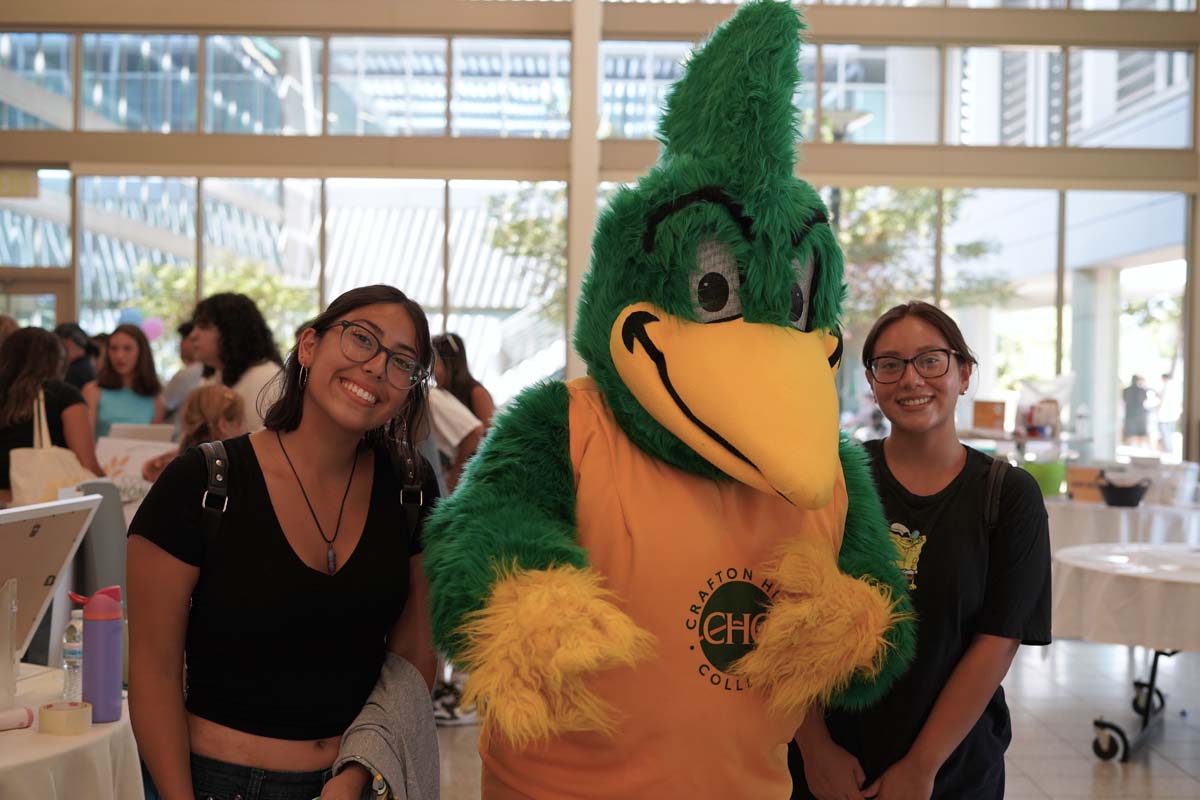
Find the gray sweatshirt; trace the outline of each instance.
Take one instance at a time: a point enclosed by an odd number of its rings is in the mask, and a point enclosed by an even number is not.
[[[381,774],[393,796],[399,800],[438,800],[440,791],[439,749],[429,690],[419,671],[408,661],[389,651],[377,682],[360,713],[343,735],[338,756],[333,768],[335,774],[352,762],[359,762],[374,774]],[[374,796],[368,787],[366,797]]]

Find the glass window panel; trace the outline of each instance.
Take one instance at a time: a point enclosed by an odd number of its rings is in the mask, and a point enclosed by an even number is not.
[[[85,130],[127,130],[169,133],[194,131],[196,127],[196,79],[198,37],[194,36],[120,33],[114,34],[92,34],[83,35],[82,107],[83,115],[81,127]]]
[[[939,55],[936,47],[882,47],[851,45],[825,45],[822,49],[823,64],[822,107],[823,126],[822,141],[830,142],[889,143],[937,143],[937,123]]]
[[[1055,376],[1058,192],[1050,190],[998,189],[952,189],[943,193],[944,218],[942,295],[944,306],[959,324],[978,362],[967,399],[1005,401],[1008,429],[1014,428],[1020,381],[1028,379],[1044,381]],[[972,425],[972,403],[959,403],[959,423],[965,429]]]
[[[1004,47],[947,48],[946,122],[945,135],[947,144],[991,146],[1054,146],[1060,142],[1062,119],[1062,61],[1060,51],[1055,48]]]
[[[487,387],[499,405],[533,382],[563,375],[567,350],[565,319],[566,275],[566,184],[561,182],[450,181],[450,303],[446,329],[462,335],[474,375]]]
[[[563,138],[570,133],[570,42],[563,40],[535,39],[527,40],[509,39],[457,38],[452,40],[453,56],[453,75],[451,109],[451,133],[456,136]]]
[[[601,69],[599,138],[640,139],[654,138],[666,96],[672,84],[683,75],[683,65],[690,56],[693,45],[689,42],[603,41],[600,46]]]
[[[1066,0],[948,0],[948,5],[952,7],[987,8],[1022,8],[1031,9],[1054,8],[1065,8],[1067,4]],[[1073,0],[1074,7],[1079,8],[1078,3],[1083,0]]]
[[[91,334],[112,331],[124,309],[139,313],[143,320],[156,317],[164,321],[164,333],[151,343],[160,375],[169,376],[179,367],[178,336],[172,323],[186,316],[193,307],[196,289],[195,251],[196,183],[193,178],[143,177],[80,177],[77,182],[80,197],[79,324]]]
[[[310,37],[240,36],[216,35],[206,39],[206,95],[205,128],[206,132],[252,134],[315,135],[321,134],[322,94],[321,76],[322,40]]]
[[[70,265],[71,239],[69,230],[70,216],[70,171],[42,169],[37,171],[37,197],[0,197],[0,266],[15,267],[66,267]]]
[[[1185,148],[1191,146],[1192,110],[1192,54],[1184,51],[1152,50],[1108,50],[1071,48],[1070,52],[1069,125],[1068,143],[1072,146],[1097,147]]]
[[[446,127],[447,40],[391,37],[336,37],[331,40],[331,71],[329,129],[330,134],[363,135],[399,135],[444,136]]]
[[[318,314],[320,199],[320,180],[204,178],[201,187],[204,206],[203,290],[206,295],[224,291],[236,291],[250,296],[262,310],[283,353],[293,345],[296,327]]]
[[[327,181],[327,235],[326,303],[352,288],[379,283],[395,285],[423,307],[429,317],[432,331],[440,330],[443,280],[444,208],[444,182],[439,180],[331,179]]]
[[[882,6],[901,6],[905,7],[920,6],[939,6],[943,5],[943,0],[823,0],[824,4],[829,5]]]
[[[937,216],[937,190],[919,188],[869,186],[865,187],[831,187],[820,190],[845,258],[845,281],[850,288],[843,310],[844,360],[837,377],[844,424],[852,425],[868,391],[861,363],[862,342],[874,321],[889,307],[914,299],[933,301],[935,239]]]
[[[1064,370],[1074,373],[1071,416],[1090,433],[1094,455],[1100,459],[1129,456],[1164,456],[1177,462],[1181,456],[1181,426],[1182,390],[1189,378],[1183,354],[1186,323],[1183,295],[1186,272],[1187,197],[1172,193],[1068,191],[1066,217],[1067,296],[1065,306]],[[1136,375],[1141,377],[1145,394],[1135,390],[1126,394]]]
[[[51,330],[57,323],[57,298],[55,294],[46,294],[11,292],[0,289],[0,313],[14,318],[20,327],[38,327]]]
[[[72,60],[73,56],[72,35],[62,33],[30,33],[0,32],[0,130],[17,129],[71,129],[73,125]]]
[[[1134,11],[1170,11],[1183,12],[1194,11],[1196,7],[1194,0],[1071,0],[1071,9],[1086,10],[1115,11],[1127,10]]]

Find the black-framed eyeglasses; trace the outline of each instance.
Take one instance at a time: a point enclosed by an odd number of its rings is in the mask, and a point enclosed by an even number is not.
[[[914,369],[919,376],[929,379],[942,377],[948,372],[952,356],[958,356],[957,351],[946,349],[931,349],[918,354],[910,359],[891,356],[883,356],[871,359],[868,366],[876,382],[884,384],[896,383],[901,379],[908,364],[912,364]]]
[[[386,354],[385,367],[385,379],[396,389],[405,390],[427,378],[428,374],[426,369],[404,353],[385,348],[376,334],[361,324],[345,320],[341,320],[330,325],[326,329],[341,327],[340,344],[343,356],[357,363],[365,363],[375,358],[381,351]]]

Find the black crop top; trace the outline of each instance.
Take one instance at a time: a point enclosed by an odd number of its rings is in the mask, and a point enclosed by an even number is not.
[[[274,513],[262,472],[247,435],[224,442],[229,457],[228,504],[215,539],[207,539],[199,505],[208,475],[203,454],[195,447],[174,460],[156,481],[130,525],[129,534],[143,536],[177,558],[201,569],[193,594],[186,638],[186,708],[190,713],[228,727],[256,735],[289,740],[309,740],[341,735],[360,711],[376,681],[385,656],[386,637],[405,606],[409,586],[408,559],[422,550],[419,534],[409,535],[396,473],[384,452],[377,453],[369,508],[361,540],[345,564],[331,577],[304,564],[288,543]],[[423,489],[426,509],[438,492],[431,479]]]

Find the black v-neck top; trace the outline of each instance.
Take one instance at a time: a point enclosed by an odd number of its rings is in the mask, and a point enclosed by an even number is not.
[[[385,656],[387,634],[404,609],[409,587],[409,557],[422,551],[419,532],[408,532],[396,474],[385,453],[377,452],[368,512],[360,542],[334,576],[311,568],[291,548],[276,517],[259,464],[248,436],[224,441],[229,460],[228,504],[215,539],[206,534],[199,505],[208,479],[203,454],[195,447],[174,460],[156,481],[130,526],[129,535],[141,535],[183,562],[201,568],[193,595],[186,639],[186,705],[188,712],[228,727],[256,735],[289,740],[309,740],[341,735],[359,712],[376,681]],[[438,490],[428,484],[424,489],[427,506]]]

